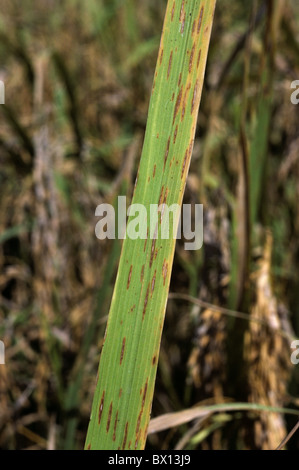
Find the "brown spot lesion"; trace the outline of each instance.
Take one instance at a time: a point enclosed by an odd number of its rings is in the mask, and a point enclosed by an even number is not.
[[[200,32],[200,31],[202,24],[204,9],[204,8],[202,5],[200,12],[198,21],[197,30],[197,34],[201,33]]]
[[[167,187],[166,186],[165,195],[164,193],[163,203],[165,204],[166,203],[169,192],[169,188]]]
[[[164,259],[162,267],[163,286],[165,286],[168,272],[168,262]]]
[[[167,160],[169,154],[170,142],[170,136],[168,139],[166,148],[164,156],[164,163],[163,170],[164,172],[165,168]]]
[[[195,49],[195,43],[193,43],[193,44],[190,55],[189,62],[189,73],[193,72],[192,71],[193,62]]]
[[[182,3],[180,13],[179,21],[183,21],[182,20],[184,14],[185,0],[183,0]]]
[[[186,13],[184,13],[181,24],[181,34],[183,34],[185,26],[186,17]]]
[[[167,76],[167,80],[169,78],[171,69],[173,55],[173,51],[171,51],[168,64]]]
[[[175,106],[173,118],[173,123],[175,122],[176,116],[179,110],[181,104],[183,92],[183,85],[180,89],[179,94],[178,94]]]
[[[145,384],[143,396],[142,403],[142,409],[144,409],[144,406],[147,392],[148,384],[148,379]]]
[[[161,190],[159,198],[158,206],[160,206],[162,202],[163,198],[164,190],[164,184],[161,189]]]
[[[133,267],[131,264],[128,276],[127,285],[127,291],[129,288],[132,275],[132,271]]]
[[[103,410],[105,394],[105,391],[103,391],[99,407],[98,418],[98,423],[100,426]]]
[[[161,47],[159,62],[160,66],[162,63],[164,53],[164,49],[162,48]]]
[[[183,101],[182,104],[181,121],[183,121],[185,115],[186,107],[187,95],[188,91],[186,88],[184,95]]]
[[[201,48],[198,53],[197,62],[197,70],[198,68],[200,63],[201,57]]]
[[[141,269],[141,273],[140,277],[141,283],[143,282],[144,274],[144,270],[145,266],[143,265]]]
[[[136,440],[135,444],[137,443],[140,438],[140,425],[142,417],[144,410],[145,401],[147,392],[148,384],[148,379],[145,384],[142,399],[141,408],[138,416],[136,428],[135,432],[136,436]]]
[[[91,448],[91,443],[89,443],[87,447],[87,450],[90,450]]]
[[[122,345],[120,357],[120,365],[121,365],[123,360],[124,354],[125,349],[126,337],[124,337],[122,343]]]
[[[144,303],[142,318],[143,320],[145,316],[145,315],[148,302],[149,292],[149,284],[146,291],[146,293]]]
[[[112,402],[111,401],[109,408],[107,422],[106,428],[106,432],[108,433],[110,428],[111,418],[113,406]]]
[[[178,82],[178,87],[180,87],[182,78],[182,74],[180,71]]]
[[[152,359],[152,365],[154,366],[156,364],[157,360],[157,356],[155,354]]]
[[[176,142],[177,135],[178,131],[178,125],[176,125],[173,138],[173,144],[177,143]]]
[[[190,161],[193,145],[193,141],[192,139],[188,147],[185,152],[184,158],[182,166],[181,177],[181,179],[183,179],[185,171],[187,167],[188,162]]]
[[[116,432],[118,421],[118,412],[117,410],[114,422],[113,433],[113,435],[112,438],[114,442],[116,439]]]
[[[155,287],[156,277],[156,269],[155,271],[152,279],[151,288],[151,296],[153,292]]]
[[[193,114],[193,113],[196,108],[197,98],[198,100],[199,85],[198,80],[197,80],[194,87],[192,99],[191,106],[191,114]]]
[[[175,10],[175,0],[173,3],[171,14],[171,21],[173,21]]]
[[[125,429],[124,437],[122,445],[122,450],[124,450],[126,446],[128,431],[128,424],[130,423],[126,422]]]
[[[136,450],[138,446],[138,444],[140,437],[140,432],[135,441],[134,449]]]

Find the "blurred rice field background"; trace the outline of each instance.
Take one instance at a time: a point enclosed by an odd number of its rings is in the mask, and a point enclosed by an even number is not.
[[[95,208],[103,202],[115,204],[119,195],[131,197],[140,157],[155,66],[167,0],[39,0],[33,1],[0,0],[0,78],[5,84],[5,105],[0,105],[0,336],[5,345],[5,365],[0,365],[0,449],[82,449],[85,441],[99,358],[121,247],[120,240],[98,240],[95,235]],[[299,368],[291,363],[291,342],[299,336],[299,107],[291,103],[291,83],[299,78],[299,4],[297,0],[218,0],[192,161],[184,202],[204,204],[204,246],[197,252],[185,251],[182,242],[177,243],[152,412],[152,418],[198,406],[241,402],[279,408],[281,412],[222,410],[178,425],[169,416],[166,429],[148,434],[147,449],[274,449],[297,422],[299,411]],[[299,450],[299,436],[297,432],[286,447]]]

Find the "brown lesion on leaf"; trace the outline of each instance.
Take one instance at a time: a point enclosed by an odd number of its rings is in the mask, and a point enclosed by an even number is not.
[[[136,436],[136,439],[135,444],[137,443],[140,438],[140,425],[143,413],[144,413],[144,408],[147,391],[148,385],[148,379],[147,379],[144,387],[142,399],[141,408],[138,416],[136,428],[135,432]]]
[[[177,143],[176,142],[177,135],[178,131],[178,125],[176,125],[173,138],[173,144]]]
[[[89,443],[87,447],[87,450],[90,450],[91,448],[91,443]]]
[[[103,391],[99,407],[98,418],[98,422],[99,426],[101,422],[101,419],[103,411],[104,401],[105,395],[105,391]]]
[[[193,72],[192,71],[193,62],[195,49],[195,43],[193,43],[193,44],[190,55],[189,62],[189,73]]]
[[[116,432],[118,421],[118,412],[117,410],[114,422],[113,433],[113,435],[112,438],[114,442],[116,439]]]
[[[191,140],[188,147],[185,152],[184,158],[182,166],[181,177],[181,179],[183,179],[185,171],[187,167],[187,163],[190,161],[192,150],[193,144],[193,140]]]
[[[153,178],[155,178],[156,174],[157,165],[155,163],[153,171]]]
[[[138,446],[139,440],[140,442],[141,434],[141,430],[140,430],[136,437],[134,448],[136,450]]]
[[[135,304],[131,307],[130,311],[131,313],[135,310],[136,306],[136,304]]]
[[[124,358],[125,345],[126,341],[126,337],[124,337],[122,343],[122,345],[120,357],[120,365],[122,364],[123,356]]]
[[[162,274],[163,280],[163,284],[165,287],[168,271],[168,263],[165,258],[162,266]]]
[[[171,21],[173,21],[175,10],[175,0],[173,3],[171,14]]]
[[[148,227],[147,229],[147,234],[144,244],[144,248],[143,250],[145,253],[146,249],[147,243],[149,231]]]
[[[180,87],[182,78],[182,74],[180,71],[178,82],[178,87]]]
[[[168,139],[166,148],[164,156],[164,163],[163,170],[164,172],[165,168],[169,152],[170,144],[170,136]]]
[[[164,196],[163,200],[163,204],[164,204],[166,203],[169,192],[169,188],[167,187],[166,187]]]
[[[161,47],[159,62],[160,66],[162,63],[164,53],[164,49],[162,48]]]
[[[152,359],[152,365],[154,366],[156,364],[157,360],[157,356],[155,354]]]
[[[167,75],[167,79],[169,78],[171,69],[173,54],[173,49],[170,54],[168,65]]]
[[[120,399],[122,395],[122,388],[120,388],[119,393],[118,397],[119,396]]]
[[[127,437],[128,433],[128,426],[129,424],[127,420],[125,427],[125,430],[124,437],[122,445],[122,450],[124,450],[126,446]]]
[[[140,279],[142,284],[143,281],[144,275],[144,270],[145,266],[143,265],[142,264]]]
[[[197,70],[198,68],[200,63],[201,57],[201,48],[198,53],[197,62]]]
[[[196,108],[197,98],[198,100],[199,84],[197,79],[195,83],[193,93],[191,105],[191,114],[193,114],[193,112]]]
[[[145,316],[145,315],[148,302],[149,292],[149,284],[146,291],[146,293],[144,303],[142,318],[143,320]]]
[[[107,423],[106,428],[106,432],[108,433],[110,428],[111,418],[113,406],[112,402],[111,401],[109,408]]]
[[[164,184],[161,189],[161,190],[159,198],[158,205],[159,207],[161,203],[162,203],[164,191]]]
[[[151,296],[153,292],[155,287],[156,277],[156,269],[155,271],[152,279],[151,288]]]
[[[133,266],[131,264],[128,276],[127,285],[127,291],[129,288],[131,279]]]
[[[202,6],[200,11],[199,16],[197,28],[197,34],[201,33],[200,32],[200,31],[202,24],[204,9],[204,7]]]
[[[191,86],[191,82],[189,82],[185,90],[183,101],[182,107],[181,120],[182,122],[185,116],[187,100],[188,94],[190,90]]]
[[[181,22],[183,18],[184,13],[185,1],[186,0],[183,0],[182,3],[180,13],[179,21]]]
[[[186,17],[186,13],[184,13],[184,15],[182,19],[181,26],[181,34],[183,34],[185,26]]]
[[[185,115],[186,103],[186,92],[183,100],[182,110],[181,117],[181,121],[183,121]]]
[[[173,123],[175,122],[176,116],[179,110],[181,104],[183,92],[183,85],[180,89],[179,94],[178,94],[175,106],[173,118]]]

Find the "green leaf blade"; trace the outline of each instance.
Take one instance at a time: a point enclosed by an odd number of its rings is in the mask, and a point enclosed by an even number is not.
[[[174,204],[181,206],[192,152],[198,111],[201,95],[216,0],[192,0],[188,1],[168,1],[149,109],[148,119],[142,154],[132,204],[141,204],[146,208],[147,216],[146,224],[148,238],[134,240],[128,237],[124,240],[116,282],[110,309],[104,344],[101,354],[98,377],[85,449],[124,449],[139,450],[144,448],[146,440],[154,389],[157,365],[175,246],[176,225],[170,233],[168,239],[150,238],[152,226],[150,216],[150,204],[163,204],[169,207]],[[161,219],[158,219],[157,234],[161,233]],[[135,218],[130,216],[127,225]]]

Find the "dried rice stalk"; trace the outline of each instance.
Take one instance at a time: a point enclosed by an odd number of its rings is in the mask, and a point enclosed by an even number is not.
[[[290,359],[290,346],[288,340],[280,334],[276,334],[275,330],[283,330],[290,334],[291,327],[288,320],[279,306],[273,291],[271,280],[271,266],[272,238],[269,232],[266,239],[264,255],[255,279],[256,289],[256,301],[251,313],[254,317],[266,322],[270,327],[252,321],[245,337],[245,349],[248,363],[249,401],[255,403],[277,407],[282,407],[285,403],[288,382],[292,365]],[[282,414],[276,413],[267,414],[263,412],[254,423],[254,444],[257,448],[265,450],[274,449],[284,437],[286,433],[284,418]]]

